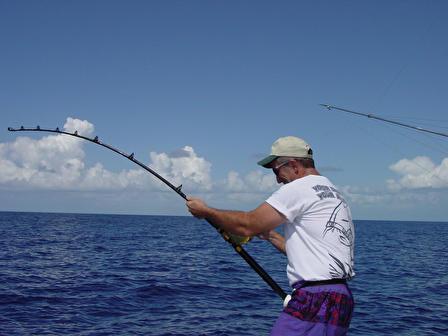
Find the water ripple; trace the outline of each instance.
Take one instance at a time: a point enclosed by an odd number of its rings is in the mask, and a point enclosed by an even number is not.
[[[187,217],[0,213],[0,335],[214,335],[267,335],[281,308],[280,300],[213,230],[206,223]],[[350,283],[355,296],[356,304],[350,335],[448,335],[448,258],[445,241],[448,231],[448,224],[441,223],[357,221],[356,264],[357,277]],[[287,290],[284,258],[265,242],[254,239],[245,249]]]

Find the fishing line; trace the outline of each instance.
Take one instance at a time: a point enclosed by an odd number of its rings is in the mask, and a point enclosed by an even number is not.
[[[421,132],[425,135],[429,137],[433,137],[437,136],[448,137],[448,134],[443,133],[434,131],[411,125],[409,125],[396,121],[376,116],[377,115],[363,113],[349,110],[346,109],[325,104],[319,104],[324,107],[325,107],[329,110],[333,109],[352,114],[359,116],[362,116],[383,121],[393,125],[382,124],[382,126],[390,129],[394,126],[399,126],[403,128],[409,129],[413,129]],[[413,160],[408,161],[414,165],[426,172],[440,181],[446,183],[447,181],[432,171],[421,165]],[[397,129],[393,132],[409,139],[411,139],[423,145],[430,147],[430,146],[410,137],[409,135],[404,135],[404,133],[400,132]],[[385,148],[391,149],[392,147],[390,143],[384,143],[381,138],[374,137],[376,141],[381,142]],[[397,148],[393,147],[397,153],[399,153],[404,156],[406,155]],[[443,155],[447,152],[442,151]]]
[[[440,174],[435,172],[436,171],[431,170],[420,164],[417,161],[413,160],[409,160],[407,161],[418,167],[423,171],[431,175],[429,177],[433,177],[444,183],[448,183],[448,180],[440,176]],[[397,130],[394,131],[399,135],[403,137],[414,141],[419,144],[423,146],[429,147],[436,151],[437,151],[445,155],[448,155],[446,151],[431,145],[418,140],[408,134],[406,134]],[[382,125],[387,128],[392,128],[392,126],[388,125]],[[430,137],[432,136],[428,134],[424,134],[425,136]],[[400,151],[397,152],[399,152],[404,156],[405,154]]]
[[[446,149],[442,145],[438,148],[432,145],[425,143],[414,138],[409,135],[402,132],[397,128],[395,126],[402,126],[402,128],[412,129],[417,130],[423,132],[422,135],[435,140],[443,141],[443,139],[435,136],[440,136],[447,137],[448,135],[444,133],[434,131],[415,126],[403,124],[398,120],[387,119],[370,114],[362,113],[344,109],[336,107],[330,105],[320,104],[330,110],[332,109],[339,110],[353,114],[359,115],[374,119],[377,119],[381,121],[386,121],[387,123],[378,124],[378,125],[392,130],[392,126],[396,128],[391,132],[402,136],[412,140],[417,143],[426,147],[430,147],[435,150],[445,155],[448,154]],[[390,144],[383,143],[388,149],[390,146]],[[403,153],[397,149],[396,151],[403,155]],[[388,123],[393,124],[393,125],[388,125]]]
[[[416,138],[415,136],[411,136],[410,134],[400,130],[394,129],[394,131],[393,132],[403,137],[413,141],[416,143],[420,144],[421,146],[425,148],[429,148],[436,152],[437,152],[443,155],[447,155],[448,157],[448,147],[446,147],[447,143],[436,143],[432,144],[432,143],[425,142]],[[441,141],[443,139],[437,138],[434,137],[436,136],[429,134],[424,133],[426,134],[420,134],[427,140],[437,140]],[[392,125],[383,125],[383,126],[389,128],[387,129],[392,129]]]
[[[386,123],[382,123],[378,125],[377,123],[378,127],[383,127],[391,131],[392,134],[397,134],[405,138],[421,145],[424,147],[431,148],[431,149],[444,155],[448,155],[448,148],[443,146],[447,144],[444,141],[443,145],[438,146],[435,144],[426,143],[414,137],[409,133],[409,129],[405,129],[401,130],[401,128],[394,127],[394,125],[390,125]],[[427,133],[423,133],[420,135],[428,139],[439,141],[443,141],[444,140],[433,134]],[[389,147],[392,145],[390,143],[386,144],[381,138],[379,138],[381,143],[387,147]],[[391,121],[399,123],[404,118],[396,119],[390,119]],[[394,147],[399,154],[406,155],[401,151],[395,147]],[[415,119],[415,120],[419,119],[426,120],[422,118],[405,118],[408,119]],[[366,130],[365,126],[362,128]],[[431,124],[426,126],[432,126]],[[422,123],[419,124],[422,125]]]
[[[374,105],[378,106],[382,104],[384,99],[389,92],[396,83],[403,73],[409,66],[411,62],[411,55],[415,57],[415,49],[416,51],[415,45],[420,45],[427,42],[425,41],[430,31],[435,24],[435,21],[431,21],[426,27],[423,31],[420,31],[420,35],[415,39],[415,43],[412,44],[412,52],[406,53],[407,57],[393,77],[385,87],[382,92],[376,100]],[[420,57],[422,57],[422,50],[426,50],[424,48],[420,48]],[[403,58],[400,59],[403,60]]]
[[[421,122],[421,121],[426,122],[428,122],[428,125],[434,126],[435,127],[448,128],[448,126],[447,126],[444,127],[440,125],[440,123],[448,123],[448,120],[446,119],[437,119],[429,118],[415,117],[411,117],[401,116],[397,118],[399,118],[402,120],[409,120]],[[436,124],[429,124],[429,121],[430,122],[434,123]],[[393,117],[396,118],[398,117]]]
[[[128,154],[116,148],[104,143],[99,140],[98,136],[91,138],[81,135],[76,131],[73,133],[62,131],[58,128],[54,129],[45,129],[38,126],[35,128],[26,128],[22,126],[17,129],[8,126],[8,131],[15,132],[47,132],[68,135],[88,141],[104,147],[128,159],[147,171],[160,180],[185,200],[187,200],[187,196],[182,192],[182,185],[176,186],[152,169],[135,158],[134,153]],[[229,234],[222,230],[219,226],[208,220],[206,220],[209,224],[215,228],[225,241],[229,243],[234,249],[249,265],[271,288],[283,301],[289,297],[283,290],[270,276],[248,253],[241,245],[251,239],[247,237],[241,237]]]
[[[334,109],[337,110],[351,114],[365,117],[378,120],[396,125],[397,126],[413,129],[422,132],[430,133],[436,135],[446,137],[448,137],[448,134],[431,130],[430,130],[420,127],[412,125],[406,124],[381,117],[371,114],[359,112],[354,111],[326,104],[318,104],[330,110]]]
[[[423,118],[411,117],[405,117],[401,116],[397,117],[393,116],[389,116],[390,119],[397,122],[404,122],[404,121],[412,123],[417,124],[422,127],[429,128],[435,131],[437,131],[445,133],[448,129],[448,120],[436,119]],[[424,134],[427,135],[429,134]]]

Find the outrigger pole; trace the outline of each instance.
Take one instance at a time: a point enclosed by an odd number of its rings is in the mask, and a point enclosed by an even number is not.
[[[187,196],[182,191],[182,184],[176,187],[170,182],[155,171],[138,160],[134,158],[134,153],[130,154],[125,153],[111,146],[100,141],[98,137],[90,138],[85,136],[79,135],[77,131],[73,133],[62,131],[58,128],[54,129],[45,129],[38,126],[35,128],[26,128],[22,126],[18,129],[8,127],[8,131],[14,132],[25,131],[29,131],[48,132],[68,135],[89,141],[101,146],[105,147],[137,164],[163,182],[185,200],[187,200]],[[243,248],[240,244],[234,241],[232,237],[211,221],[207,220],[208,223],[216,229],[226,242],[228,242],[234,249],[249,265],[271,288],[283,301],[288,295],[283,290],[270,276]]]
[[[433,134],[445,137],[448,137],[448,134],[434,131],[415,126],[410,125],[395,121],[376,116],[372,114],[357,112],[342,108],[330,105],[324,104],[318,104],[328,109],[329,110],[333,109],[357,115],[379,120],[382,121],[394,124],[400,126],[413,129],[419,131]]]

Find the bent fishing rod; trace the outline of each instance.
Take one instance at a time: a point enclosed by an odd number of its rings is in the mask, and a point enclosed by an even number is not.
[[[128,159],[147,171],[160,180],[185,200],[187,200],[187,196],[182,191],[182,185],[176,186],[152,169],[135,158],[134,153],[128,154],[122,151],[100,141],[98,136],[91,138],[78,134],[78,130],[72,133],[60,130],[59,128],[53,129],[46,129],[39,126],[35,128],[26,128],[22,126],[17,129],[8,126],[8,131],[15,132],[47,132],[67,135],[89,141],[106,148]],[[208,223],[215,228],[225,241],[229,243],[234,249],[249,265],[271,288],[276,294],[280,296],[282,300],[285,300],[288,296],[283,290],[270,276],[248,253],[233,237],[224,231],[217,225],[211,221],[207,220]]]
[[[329,110],[333,109],[352,114],[360,116],[364,116],[373,119],[379,120],[381,121],[390,123],[399,126],[412,129],[419,131],[441,136],[446,137],[448,137],[448,134],[431,130],[426,129],[416,126],[410,125],[395,121],[376,116],[376,115],[358,112],[326,104],[318,104],[328,109]]]

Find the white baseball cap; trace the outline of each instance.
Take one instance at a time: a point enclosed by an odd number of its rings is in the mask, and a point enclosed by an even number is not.
[[[284,157],[307,158],[312,159],[313,152],[309,144],[302,139],[297,137],[291,136],[288,136],[277,139],[272,145],[271,150],[271,154],[262,160],[257,163],[265,168],[269,168],[269,164],[274,160],[279,157]]]

